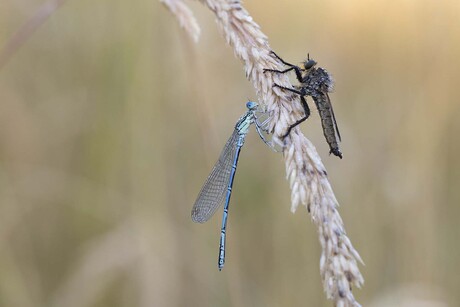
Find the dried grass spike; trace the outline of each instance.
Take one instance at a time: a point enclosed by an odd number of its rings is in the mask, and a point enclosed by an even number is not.
[[[198,41],[200,34],[200,28],[197,21],[194,16],[191,10],[180,0],[160,0],[160,2],[164,4],[171,12],[174,16],[175,15],[180,25],[192,38],[196,42]]]
[[[264,73],[263,68],[279,69],[277,61],[270,54],[271,50],[269,46],[267,37],[253,20],[249,14],[241,5],[240,1],[230,0],[200,0],[215,14],[217,23],[227,43],[233,47],[235,55],[243,62],[247,78],[252,82],[258,96],[259,103],[270,113],[271,119],[269,132],[273,133],[273,141],[284,146],[283,151],[286,169],[286,177],[291,188],[291,211],[295,212],[300,204],[306,206],[313,222],[317,228],[318,235],[322,250],[320,261],[320,271],[326,296],[334,301],[335,306],[361,306],[356,301],[351,291],[352,285],[360,287],[364,281],[357,264],[361,259],[345,233],[342,220],[337,209],[338,203],[327,178],[327,172],[314,146],[300,131],[298,127],[293,128],[288,137],[283,138],[289,126],[304,114],[299,98],[288,94],[283,91],[272,87],[274,83],[291,88],[293,87],[286,75]]]

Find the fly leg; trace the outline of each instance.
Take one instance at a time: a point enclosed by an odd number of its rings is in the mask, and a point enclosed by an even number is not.
[[[270,55],[271,54],[275,57],[281,62],[285,65],[288,66],[296,66],[292,64],[291,64],[287,62],[286,62],[273,51],[270,51]]]
[[[268,71],[270,72],[281,73],[283,74],[293,70],[295,71],[296,77],[299,82],[302,82],[302,72],[301,74],[302,69],[301,68],[297,66],[284,61],[284,60],[277,55],[274,51],[269,52],[275,57],[282,63],[285,65],[291,67],[287,69],[282,71],[271,69],[264,69],[264,73]]]
[[[275,83],[274,82],[273,87],[277,87],[281,89],[289,91],[297,94],[301,96],[305,96],[305,92],[304,94],[303,92],[296,89],[292,88],[285,87]]]
[[[292,129],[307,119],[310,115],[310,110],[308,105],[304,97],[306,95],[303,92],[298,90],[281,86],[275,83],[274,86],[297,94],[300,96],[301,103],[305,113],[305,116],[298,120],[287,129],[287,131],[283,137],[283,138],[287,137],[290,133]]]
[[[298,120],[287,129],[287,131],[283,137],[283,138],[287,137],[290,133],[292,129],[307,119],[310,115],[310,110],[308,105],[304,97],[302,96],[300,96],[301,103],[304,109],[305,115],[304,117]]]
[[[287,69],[281,71],[281,70],[269,69],[265,69],[263,70],[264,74],[266,72],[271,72],[283,74],[295,69],[299,67],[291,67]]]

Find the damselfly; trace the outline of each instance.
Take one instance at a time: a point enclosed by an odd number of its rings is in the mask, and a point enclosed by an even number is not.
[[[248,111],[237,121],[234,131],[224,147],[219,158],[202,188],[192,209],[191,215],[193,222],[203,223],[210,219],[219,207],[225,198],[221,230],[218,264],[219,270],[223,268],[225,260],[226,230],[229,204],[235,175],[240,152],[251,124],[255,123],[256,130],[263,141],[269,146],[273,148],[272,144],[266,141],[263,135],[263,128],[266,124],[268,119],[263,123],[259,123],[256,116],[256,112],[258,107],[257,103],[249,101],[246,105]]]

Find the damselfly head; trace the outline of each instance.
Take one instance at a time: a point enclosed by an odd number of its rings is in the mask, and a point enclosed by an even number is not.
[[[258,106],[258,104],[257,103],[252,101],[248,101],[246,105],[246,106],[249,110],[253,110],[257,108]]]

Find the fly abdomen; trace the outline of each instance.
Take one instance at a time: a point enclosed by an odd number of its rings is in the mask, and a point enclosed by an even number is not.
[[[333,112],[331,104],[328,95],[325,93],[320,93],[317,95],[313,96],[313,100],[314,100],[318,110],[321,120],[322,127],[325,138],[330,148],[330,153],[332,153],[336,156],[342,158],[342,154],[339,148],[338,141],[339,134],[336,133],[337,129]]]

